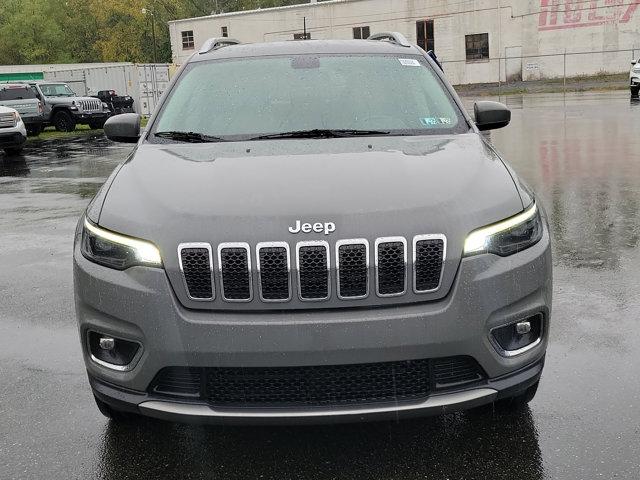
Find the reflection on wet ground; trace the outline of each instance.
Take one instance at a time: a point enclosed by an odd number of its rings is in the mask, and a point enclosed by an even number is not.
[[[639,432],[640,310],[640,138],[637,127],[640,103],[630,102],[626,92],[588,94],[511,96],[503,99],[514,112],[511,126],[491,133],[492,140],[526,182],[532,186],[547,209],[554,237],[555,293],[551,342],[541,388],[530,408],[520,413],[453,414],[432,419],[359,425],[264,428],[198,427],[147,421],[137,426],[109,425],[95,409],[86,383],[76,335],[71,290],[71,238],[79,213],[116,164],[126,157],[132,146],[117,146],[99,137],[29,145],[22,158],[0,158],[0,396],[0,478],[18,479],[45,478],[135,479],[148,478],[244,478],[515,479],[639,478]]]

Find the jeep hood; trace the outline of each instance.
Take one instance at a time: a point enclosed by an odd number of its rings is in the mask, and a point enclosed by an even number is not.
[[[141,144],[119,170],[105,196],[98,222],[102,227],[152,241],[159,247],[169,277],[181,301],[192,308],[204,308],[201,303],[189,304],[182,291],[177,255],[177,244],[191,242],[209,242],[215,248],[220,242],[247,242],[252,246],[261,241],[287,241],[292,246],[302,240],[327,240],[332,248],[339,239],[368,238],[372,246],[378,236],[404,236],[410,245],[414,234],[444,233],[447,237],[447,263],[441,289],[434,294],[420,296],[419,301],[445,296],[455,277],[466,235],[475,228],[512,216],[523,209],[523,203],[510,173],[497,155],[476,133],[452,136],[361,138],[314,140],[283,140],[243,143],[191,144]],[[287,230],[297,222],[334,222],[337,229],[328,236],[315,232],[292,234]],[[417,301],[408,294],[406,300],[371,298],[369,303]],[[239,308],[252,308],[249,303]]]

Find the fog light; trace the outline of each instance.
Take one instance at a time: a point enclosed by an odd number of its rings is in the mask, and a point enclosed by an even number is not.
[[[503,326],[495,328],[491,331],[492,339],[498,348],[501,354],[508,356],[512,356],[523,353],[528,350],[536,346],[542,340],[543,318],[543,314],[537,314],[523,320]]]
[[[132,363],[136,356],[141,350],[141,345],[137,342],[102,334],[92,331],[88,332],[88,344],[92,360],[99,364],[109,368],[122,371],[128,370],[133,367]]]

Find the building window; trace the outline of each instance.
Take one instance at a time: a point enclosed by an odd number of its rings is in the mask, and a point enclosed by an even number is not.
[[[356,39],[365,39],[369,38],[370,34],[370,27],[368,26],[362,26],[360,27],[353,27],[353,38]]]
[[[193,31],[183,31],[181,32],[182,40],[182,46],[183,50],[192,49],[194,49],[195,46],[194,41],[194,36]]]
[[[466,53],[466,62],[489,60],[489,40],[488,33],[479,34],[465,35]]]
[[[308,31],[307,33],[294,33],[293,36],[294,40],[307,40],[311,39],[311,35]]]
[[[228,27],[226,26],[222,26],[221,29],[221,33],[222,37],[228,37]]]
[[[417,42],[418,46],[427,51],[435,51],[434,34],[434,24],[433,20],[423,20],[416,22],[416,34]]]

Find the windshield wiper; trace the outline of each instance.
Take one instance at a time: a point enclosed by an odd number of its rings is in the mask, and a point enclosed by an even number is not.
[[[303,130],[286,132],[262,135],[250,138],[249,140],[285,139],[290,138],[337,138],[361,136],[389,135],[390,131],[372,130],[342,129],[313,129],[311,130]]]
[[[155,132],[153,136],[186,142],[195,143],[221,142],[228,141],[225,139],[220,137],[212,136],[196,132],[176,131],[163,131],[159,132]]]

